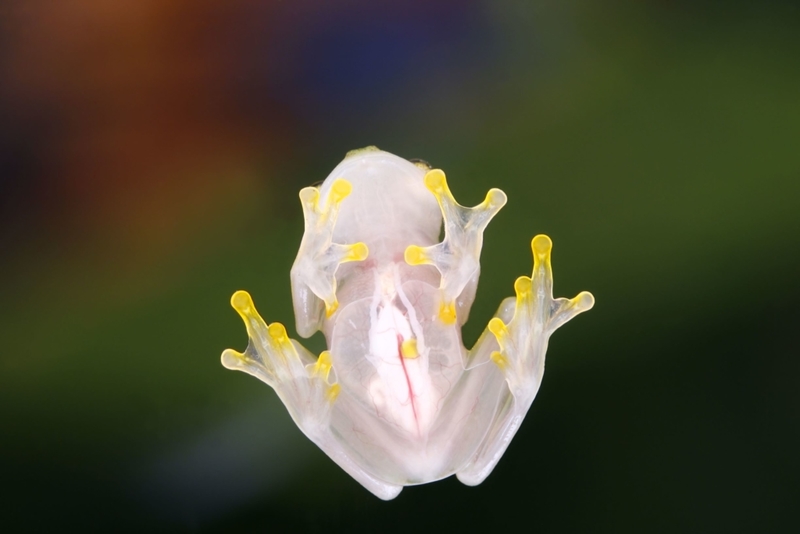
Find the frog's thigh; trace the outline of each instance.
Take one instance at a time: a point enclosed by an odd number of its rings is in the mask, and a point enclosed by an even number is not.
[[[499,397],[497,409],[486,436],[476,453],[464,467],[456,473],[459,480],[466,485],[475,486],[484,481],[491,473],[501,458],[519,427],[527,410],[520,410],[516,401],[506,386],[505,386]]]
[[[356,461],[356,457],[339,442],[333,434],[330,427],[326,427],[318,436],[309,436],[325,453],[349,475],[377,497],[383,500],[392,500],[402,491],[403,486],[389,483],[375,477],[366,470]]]
[[[491,473],[509,444],[525,412],[518,416],[520,411],[517,402],[511,394],[506,379],[494,362],[490,362],[490,354],[499,350],[499,345],[494,335],[487,328],[469,353],[466,364],[467,372],[464,377],[467,382],[482,381],[480,396],[480,404],[476,405],[472,416],[478,418],[480,413],[485,415],[478,420],[468,422],[470,428],[479,428],[483,435],[480,443],[465,465],[456,474],[459,480],[466,485],[478,485]],[[503,300],[494,317],[508,322],[513,316],[515,307],[515,299],[511,297]]]

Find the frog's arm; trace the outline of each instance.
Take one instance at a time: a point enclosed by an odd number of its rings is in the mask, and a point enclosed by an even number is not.
[[[331,360],[328,351],[324,351],[317,359],[298,342],[289,338],[283,325],[277,322],[267,325],[258,313],[249,294],[244,291],[236,291],[231,300],[231,304],[244,321],[250,341],[244,354],[228,348],[222,354],[222,363],[226,368],[245,372],[261,380],[274,389],[303,433],[317,445],[352,477],[377,496],[385,500],[394,498],[401,490],[401,486],[389,484],[374,477],[357,465],[331,431],[331,421],[332,409],[340,390],[339,384],[331,381]]]
[[[480,257],[483,241],[483,231],[494,216],[505,204],[507,200],[505,193],[498,189],[491,189],[482,203],[472,208],[464,207],[457,203],[449,189],[444,172],[436,168],[428,172],[424,178],[425,185],[436,197],[443,215],[445,236],[441,243],[427,247],[412,245],[405,250],[405,260],[409,265],[433,264],[441,274],[440,288],[442,301],[439,316],[446,324],[453,324],[458,318],[458,324],[462,325],[466,322],[475,293],[480,272]]]
[[[465,467],[457,473],[459,480],[468,485],[476,485],[482,482],[492,471],[518,429],[539,388],[544,371],[545,355],[549,338],[555,330],[580,313],[591,309],[595,299],[589,292],[582,292],[572,299],[553,299],[552,292],[553,279],[550,258],[552,243],[549,237],[539,234],[531,241],[534,263],[532,277],[521,276],[515,283],[516,300],[506,299],[495,317],[489,322],[487,330],[473,349],[468,360],[473,365],[478,365],[488,357],[500,370],[505,378],[506,386],[500,391],[496,401],[496,412],[482,443]]]
[[[330,317],[338,307],[335,273],[339,265],[344,262],[364,260],[368,254],[368,249],[365,243],[344,244],[332,243],[332,237],[341,202],[351,193],[352,186],[346,179],[338,178],[332,185],[324,202],[320,198],[320,190],[315,187],[306,187],[299,192],[304,214],[305,229],[298,254],[291,270],[291,282],[297,331],[303,337],[309,337],[319,330],[323,320],[323,308],[326,316]]]

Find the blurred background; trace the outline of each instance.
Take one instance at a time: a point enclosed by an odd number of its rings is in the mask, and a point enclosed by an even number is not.
[[[800,528],[800,268],[800,5],[787,1],[738,2],[673,0],[522,1],[188,0],[7,0],[0,5],[0,526],[4,531],[64,529],[239,531],[523,529],[539,532],[785,532]],[[455,195],[465,205],[477,204],[491,186],[506,190],[510,202],[487,229],[482,259],[483,278],[463,340],[471,347],[517,276],[531,272],[529,238],[540,232],[553,237],[556,296],[591,290],[598,304],[551,339],[546,379],[522,427],[493,474],[480,487],[468,488],[453,479],[405,490],[392,502],[382,503],[352,480],[300,433],[271,389],[249,376],[224,370],[218,359],[223,348],[245,348],[246,334],[228,299],[237,288],[250,291],[266,320],[284,322],[295,337],[288,275],[304,228],[297,191],[327,176],[348,150],[373,145],[407,158],[422,158],[445,170]],[[314,352],[324,349],[319,334],[305,343]]]

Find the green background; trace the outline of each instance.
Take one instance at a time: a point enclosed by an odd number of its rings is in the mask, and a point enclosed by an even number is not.
[[[30,0],[0,7],[0,245],[0,525],[21,531],[67,528],[252,531],[347,529],[369,531],[529,529],[538,532],[788,532],[800,527],[800,307],[800,8],[793,2],[632,1],[576,2],[245,2],[47,2]],[[324,178],[349,150],[368,145],[443,168],[460,203],[476,205],[491,186],[505,190],[510,200],[486,231],[480,287],[463,340],[470,347],[520,274],[530,274],[530,237],[541,232],[552,236],[556,297],[591,290],[598,303],[552,337],[544,383],[523,425],[492,475],[478,488],[463,487],[455,478],[406,490],[386,504],[359,486],[300,433],[271,389],[251,377],[223,370],[218,357],[225,347],[245,348],[245,329],[227,301],[236,289],[248,289],[266,320],[284,322],[294,338],[289,273],[303,229],[298,189]],[[325,342],[318,334],[304,344],[317,353]]]

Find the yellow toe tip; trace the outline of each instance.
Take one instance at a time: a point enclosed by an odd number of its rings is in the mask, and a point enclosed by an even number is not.
[[[339,394],[341,388],[339,384],[335,383],[328,388],[326,395],[327,400],[331,403],[335,402],[335,401]]]
[[[326,317],[329,318],[335,313],[338,308],[339,305],[338,300],[334,300],[333,302],[329,304],[325,301]]]
[[[547,256],[550,252],[552,248],[552,240],[548,236],[543,234],[539,234],[532,239],[531,243],[531,247],[534,253],[539,257]]]
[[[450,325],[455,323],[457,317],[456,314],[455,303],[453,302],[448,303],[442,302],[439,311],[439,317],[441,321],[445,324]]]
[[[319,194],[319,190],[315,187],[306,187],[300,190],[299,197],[303,203],[314,203],[318,200]]]
[[[415,265],[419,265],[425,263],[425,255],[423,249],[420,247],[415,245],[411,245],[406,248],[404,254],[404,258],[407,264],[414,266]]]
[[[238,290],[232,295],[231,300],[231,304],[234,309],[242,313],[246,313],[253,308],[253,302],[251,297],[248,292],[242,290]]]
[[[344,199],[350,194],[352,190],[352,186],[350,182],[342,178],[339,178],[334,181],[331,188],[331,192],[334,202],[338,202]]]
[[[485,202],[488,207],[493,208],[500,208],[504,206],[507,202],[507,196],[502,190],[495,188],[489,190],[486,197]]]
[[[424,182],[427,188],[431,191],[435,193],[442,191],[446,186],[446,177],[444,172],[440,169],[434,169],[427,172],[424,178]]]
[[[525,276],[521,276],[515,281],[514,286],[515,291],[519,296],[523,296],[530,293],[532,289],[532,281],[530,277]]]
[[[504,335],[507,329],[505,323],[499,318],[495,317],[489,321],[488,326],[489,331],[495,335],[498,339]]]
[[[499,351],[493,351],[490,356],[491,359],[501,370],[506,368],[507,361]]]
[[[417,347],[417,342],[415,338],[410,338],[404,340],[401,344],[401,353],[404,358],[411,359],[416,359],[419,355]]]
[[[278,322],[274,322],[268,326],[268,332],[270,336],[276,341],[283,341],[287,339],[287,333],[284,325]]]
[[[224,367],[230,369],[237,369],[241,363],[246,359],[245,355],[236,351],[232,349],[227,349],[222,352],[221,358],[221,362]]]
[[[369,252],[368,246],[363,242],[359,242],[352,245],[349,252],[349,259],[353,261],[361,261],[365,260],[368,256]]]
[[[585,291],[578,294],[574,299],[576,307],[582,311],[585,311],[590,309],[594,306],[595,302],[595,297],[589,292]]]
[[[326,382],[332,367],[332,362],[329,351],[324,351],[320,353],[317,362],[313,366],[313,375],[322,377]]]
[[[318,364],[321,366],[329,366],[333,363],[332,362],[330,354],[330,351],[326,350],[321,352],[318,358]]]

